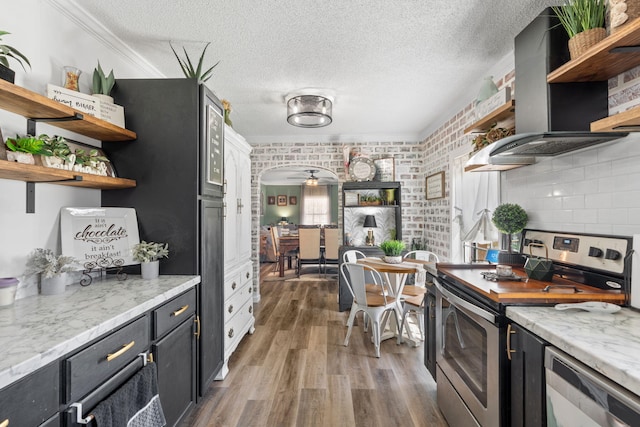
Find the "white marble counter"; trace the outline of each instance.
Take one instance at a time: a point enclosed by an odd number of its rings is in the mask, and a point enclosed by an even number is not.
[[[130,275],[127,280],[119,281],[115,278],[103,279],[95,279],[90,286],[83,287],[78,284],[68,286],[64,294],[47,296],[40,295],[19,299],[11,306],[0,308],[0,389],[39,368],[82,346],[92,340],[161,304],[165,301],[197,285],[200,281],[200,276],[162,276],[158,279],[150,280],[143,280],[138,276]]]
[[[640,396],[640,312],[625,308],[615,314],[593,313],[577,310],[559,311],[552,307],[521,307],[513,306],[507,308],[506,314],[511,319],[527,329],[635,394]]]

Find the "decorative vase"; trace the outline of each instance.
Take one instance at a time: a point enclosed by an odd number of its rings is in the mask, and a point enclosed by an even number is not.
[[[141,262],[141,272],[142,278],[146,280],[155,279],[159,277],[159,260],[149,262]]]
[[[69,90],[79,91],[79,78],[82,72],[79,68],[74,67],[70,66],[64,66],[63,69],[63,87]]]
[[[402,263],[402,256],[384,256],[383,259],[384,262],[391,264],[398,264]]]
[[[606,38],[606,28],[594,28],[592,29],[586,30],[577,34],[573,37],[569,39],[568,45],[571,59],[575,59],[579,57],[590,48]]]
[[[49,278],[41,277],[40,290],[41,295],[56,295],[64,293],[65,291],[67,280],[67,273],[60,273],[53,277]]]
[[[385,196],[387,205],[392,205],[396,203],[394,203],[395,197],[395,189],[385,189]]]
[[[102,94],[92,94],[93,97],[97,98],[102,102],[114,104],[114,98],[108,95]]]
[[[0,65],[0,79],[4,80],[10,83],[14,83],[15,79],[15,71],[1,64]]]
[[[482,84],[478,93],[476,97],[475,103],[476,105],[486,100],[499,91],[493,80],[493,76],[488,76],[483,79]]]

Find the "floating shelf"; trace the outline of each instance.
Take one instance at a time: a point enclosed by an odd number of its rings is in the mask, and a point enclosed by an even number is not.
[[[585,82],[590,81],[605,81],[630,69],[640,65],[640,17],[624,26],[616,32],[608,36],[602,41],[592,47],[579,57],[564,64],[547,75],[547,83]]]
[[[511,100],[499,107],[464,130],[464,134],[471,133],[480,133],[489,131],[492,125],[496,123],[501,123],[503,127],[510,127],[514,125],[515,121],[515,100]]]
[[[637,106],[626,111],[601,119],[591,123],[590,128],[592,132],[630,131],[640,131],[640,106]]]
[[[44,96],[0,79],[0,109],[12,112],[21,115],[26,118],[48,123],[53,126],[57,127],[103,141],[127,141],[136,139],[136,133],[100,119],[88,115]],[[75,119],[59,121],[59,119],[78,117],[81,119]]]
[[[97,175],[64,170],[35,165],[25,164],[0,160],[0,178],[30,182],[54,183],[54,184],[107,190],[112,189],[118,189],[131,188],[136,186],[135,180]],[[81,176],[81,180],[76,179]]]

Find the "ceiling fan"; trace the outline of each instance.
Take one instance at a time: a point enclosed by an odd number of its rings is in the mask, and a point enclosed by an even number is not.
[[[302,180],[304,185],[312,186],[316,186],[318,185],[321,178],[319,178],[314,174],[320,171],[315,169],[311,169],[309,170],[304,170],[304,172],[306,172],[310,174],[309,176],[295,176],[289,177],[289,179]]]

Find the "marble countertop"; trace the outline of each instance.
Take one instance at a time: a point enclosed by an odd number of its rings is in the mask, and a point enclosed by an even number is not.
[[[525,328],[632,392],[640,397],[640,364],[638,360],[640,353],[640,312],[625,308],[614,314],[592,313],[580,310],[559,311],[552,307],[531,307],[511,306],[505,311],[508,317]]]
[[[95,279],[90,286],[83,287],[78,284],[68,286],[64,294],[47,296],[39,295],[17,300],[12,306],[0,307],[0,348],[2,352],[0,359],[0,389],[45,365],[73,351],[87,343],[200,283],[200,276],[165,276],[152,280],[143,280],[138,276],[130,275],[127,280],[119,281],[115,278]]]

